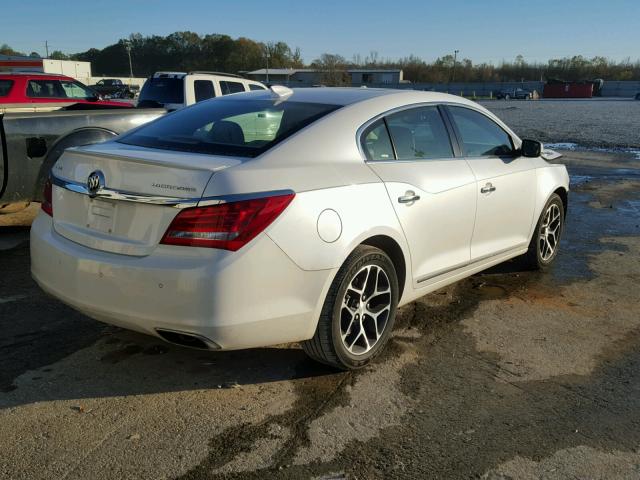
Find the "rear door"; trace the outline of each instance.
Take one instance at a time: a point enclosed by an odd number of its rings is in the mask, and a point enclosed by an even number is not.
[[[460,106],[448,106],[447,108],[465,157],[476,179],[477,212],[471,247],[471,260],[475,261],[527,245],[534,208],[536,181],[535,169],[531,160],[518,155],[514,148],[513,141],[509,134],[492,119],[477,110]]]
[[[474,223],[476,202],[475,179],[469,166],[463,158],[457,157],[439,107],[435,106],[418,106],[392,114],[374,123],[363,132],[361,143],[369,165],[385,183],[389,195],[410,247],[414,286],[426,285],[438,276],[465,264],[470,261],[470,245]]]
[[[26,95],[30,98],[30,103],[52,103],[57,102],[72,103],[72,101],[68,99],[59,80],[49,79],[30,79],[27,83]]]

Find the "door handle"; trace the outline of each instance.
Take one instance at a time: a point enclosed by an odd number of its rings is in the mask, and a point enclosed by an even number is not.
[[[398,197],[398,202],[401,203],[412,203],[418,200],[420,200],[420,196],[416,195],[414,191],[407,191],[404,196]]]
[[[481,193],[490,193],[496,190],[496,186],[495,188],[491,183],[487,183],[484,187],[481,188]]]

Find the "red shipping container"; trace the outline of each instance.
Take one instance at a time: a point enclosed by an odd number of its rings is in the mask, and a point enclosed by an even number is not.
[[[585,84],[567,83],[565,84],[558,83],[554,84],[545,84],[543,91],[543,98],[592,98],[593,94],[593,84],[589,83]]]

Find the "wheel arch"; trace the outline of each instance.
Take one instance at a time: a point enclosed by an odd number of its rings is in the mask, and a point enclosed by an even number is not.
[[[402,298],[406,282],[407,266],[403,250],[400,246],[392,237],[385,235],[376,235],[363,240],[359,245],[368,245],[378,248],[387,254],[390,258],[396,270],[399,290],[398,299]]]
[[[553,193],[556,194],[561,198],[563,205],[564,214],[565,218],[566,218],[568,206],[568,192],[566,188],[562,186],[555,189]]]

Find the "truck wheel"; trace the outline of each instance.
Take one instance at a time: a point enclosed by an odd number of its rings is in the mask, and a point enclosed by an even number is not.
[[[338,272],[326,297],[314,336],[309,340],[302,342],[303,349],[312,358],[318,361],[340,369],[356,369],[364,366],[382,351],[390,336],[394,324],[398,300],[399,290],[396,272],[392,260],[381,250],[372,246],[360,245],[348,257]]]
[[[509,94],[505,94],[504,98],[506,101],[510,100],[510,96]]]

